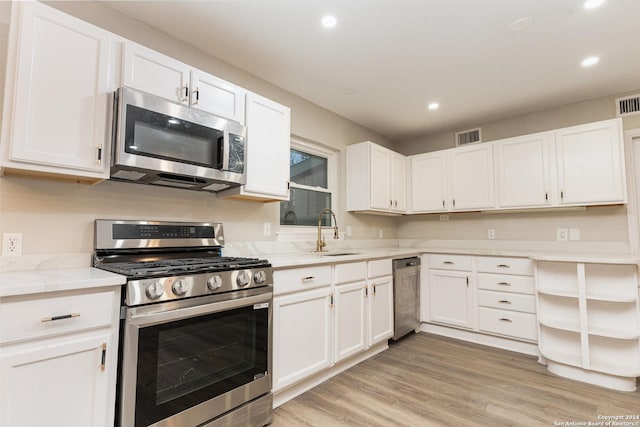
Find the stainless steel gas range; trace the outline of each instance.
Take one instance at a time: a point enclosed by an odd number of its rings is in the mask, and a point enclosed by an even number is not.
[[[233,258],[221,256],[224,239],[222,223],[208,223],[111,220],[95,220],[94,267],[127,275],[121,315],[121,335],[117,419],[121,427],[162,426],[260,426],[270,423],[272,410],[271,380],[272,330],[272,270],[268,261],[254,258]]]

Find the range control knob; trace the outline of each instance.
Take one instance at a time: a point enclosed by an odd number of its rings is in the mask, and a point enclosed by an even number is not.
[[[164,293],[164,287],[158,282],[152,282],[147,286],[146,290],[146,294],[148,298],[153,299],[157,299],[161,297]]]
[[[251,283],[251,275],[246,271],[240,271],[238,274],[236,281],[237,285],[241,287],[245,287]]]
[[[212,291],[214,291],[222,287],[222,279],[219,275],[215,275],[210,277],[209,277],[207,281],[207,287]]]
[[[263,284],[266,280],[266,273],[262,270],[258,270],[254,275],[254,282],[257,284]]]
[[[180,279],[180,280],[175,281],[172,286],[172,291],[175,295],[179,296],[182,296],[186,294],[188,289],[187,285],[185,281],[185,280]]]

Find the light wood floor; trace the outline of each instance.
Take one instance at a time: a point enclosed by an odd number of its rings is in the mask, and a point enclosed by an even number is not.
[[[599,416],[622,415],[640,415],[640,392],[618,392],[558,377],[550,373],[533,357],[423,333],[411,335],[391,345],[390,349],[356,366],[277,408],[274,412],[271,427],[311,426],[325,427],[360,426],[553,426],[555,422],[597,422]],[[636,420],[632,425],[640,426],[640,420]]]

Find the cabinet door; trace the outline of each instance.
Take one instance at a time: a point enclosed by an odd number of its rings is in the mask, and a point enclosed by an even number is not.
[[[465,210],[494,207],[494,178],[492,145],[487,143],[474,146],[459,148],[450,151],[450,163],[451,176],[450,180],[451,190],[451,202],[453,210]]]
[[[42,168],[23,165],[18,168],[72,175],[104,178],[108,177],[108,159],[109,147],[107,121],[107,110],[112,88],[109,81],[113,55],[111,37],[107,32],[37,2],[14,3],[14,20],[12,26],[12,40],[17,42],[9,58],[9,70],[6,81],[16,81],[12,87],[7,86],[3,145],[11,145],[7,156],[10,161],[44,166]]]
[[[393,202],[392,210],[402,212],[406,212],[406,157],[397,153],[393,153],[391,157],[391,171],[392,175],[391,184],[392,185],[391,192],[391,198]]]
[[[388,150],[375,144],[370,144],[370,207],[374,209],[390,210],[392,206],[391,185],[392,174],[391,167],[391,152]]]
[[[335,307],[334,305],[335,319],[334,335],[335,343],[335,356],[334,361],[337,362],[361,351],[367,349],[366,327],[366,298],[365,300],[366,285],[364,281],[346,285],[341,285],[334,287],[334,291]]]
[[[447,151],[442,151],[433,153],[424,154],[411,157],[411,187],[410,194],[412,207],[412,211],[417,213],[422,212],[434,212],[446,210],[446,197],[447,178],[446,171]]]
[[[101,369],[103,350],[103,345],[112,346],[114,340],[111,332],[97,332],[88,336],[60,338],[54,343],[48,340],[46,344],[36,342],[32,345],[23,345],[18,352],[3,347],[3,354],[0,360],[3,393],[1,401],[0,422],[1,427],[20,426],[63,426],[67,427],[112,426],[114,409],[108,405],[114,401],[108,397],[109,378],[116,366],[116,360],[105,359],[105,370]]]
[[[626,188],[624,164],[624,155],[621,119],[615,119],[563,129],[556,131],[556,146],[560,199],[559,204],[605,203],[626,202]]]
[[[124,72],[123,79],[124,85],[133,88],[185,105],[189,104],[189,89],[190,67],[186,64],[152,50],[131,42],[125,42],[123,56],[123,66]]]
[[[463,272],[440,270],[442,271],[431,270],[429,278],[429,295],[430,321],[457,326],[472,328],[473,324],[472,292],[470,282],[470,273]]]
[[[496,143],[495,148],[497,152],[497,175],[498,203],[499,207],[519,207],[544,206],[551,203],[550,170],[550,153],[549,147],[552,134],[547,132],[502,140]]]
[[[290,146],[290,109],[277,103],[250,92],[247,96],[246,114],[247,130],[247,181],[244,189],[248,192],[264,195],[274,200],[288,200],[289,195],[288,184],[290,176],[289,154]]]
[[[393,303],[393,276],[386,276],[388,277],[377,278],[370,281],[369,288],[368,302],[369,300],[368,321],[368,342],[369,346],[385,340],[393,336],[394,327],[393,324],[393,314],[394,310]]]
[[[274,322],[273,333],[273,389],[277,390],[301,380],[314,373],[331,366],[332,313],[329,288],[324,288],[274,298],[273,307],[273,318]]]
[[[191,73],[191,106],[218,116],[233,120],[243,124],[245,123],[245,91],[241,88],[212,75],[195,69]]]

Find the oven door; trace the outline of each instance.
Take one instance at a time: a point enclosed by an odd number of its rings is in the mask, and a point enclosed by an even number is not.
[[[260,288],[229,295],[217,295],[126,309],[121,377],[120,426],[195,426],[212,419],[271,391],[271,307],[272,295],[271,288]]]

